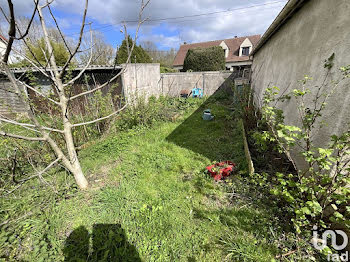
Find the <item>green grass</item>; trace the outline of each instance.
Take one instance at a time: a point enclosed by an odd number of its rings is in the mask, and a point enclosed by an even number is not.
[[[58,195],[33,182],[28,183],[25,189],[18,193],[9,202],[1,201],[3,214],[11,214],[17,217],[30,211],[32,204],[35,213],[5,225],[0,236],[0,260],[49,261],[85,261],[90,251],[88,260],[95,261],[271,261],[279,251],[275,241],[280,230],[278,220],[267,206],[260,203],[258,199],[251,199],[254,195],[244,179],[247,167],[244,155],[240,121],[232,115],[230,100],[211,98],[197,109],[190,110],[174,122],[159,122],[149,128],[139,127],[113,135],[99,141],[80,153],[83,168],[89,179],[92,188],[86,191],[71,189],[72,181],[70,177],[61,176],[54,179],[61,188]],[[235,174],[225,182],[217,183],[205,173],[205,166],[221,160],[231,160],[239,165]],[[203,121],[201,117],[202,111],[209,107],[215,116],[214,121]],[[21,210],[16,215],[10,210]],[[41,210],[35,209],[35,205],[41,205]],[[92,245],[94,250],[91,254]]]

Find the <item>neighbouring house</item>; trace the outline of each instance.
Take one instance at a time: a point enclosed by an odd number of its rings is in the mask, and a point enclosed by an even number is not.
[[[188,50],[194,48],[206,48],[216,46],[220,46],[223,48],[223,52],[225,52],[226,65],[226,69],[233,71],[239,69],[249,68],[252,64],[252,60],[250,55],[253,49],[257,44],[260,39],[260,35],[251,35],[253,36],[237,37],[229,39],[220,40],[205,42],[186,44],[181,45],[178,51],[173,63],[173,67],[178,70],[181,71],[183,68],[184,61]]]
[[[0,33],[0,59],[3,56],[6,50],[8,42],[8,39],[2,35]],[[14,54],[12,53],[14,52],[10,53],[8,61],[9,65],[10,64],[17,62],[18,60]]]
[[[0,56],[1,58],[4,54],[5,53],[8,41],[5,37],[0,34]]]
[[[256,100],[260,106],[266,88],[276,86],[285,94],[296,88],[300,88],[300,81],[306,74],[314,79],[308,85],[313,96],[319,95],[317,90],[320,85],[322,88],[321,93],[332,89],[335,81],[341,80],[343,76],[339,68],[350,64],[350,0],[327,1],[322,0],[289,0],[287,4],[264,34],[252,53],[254,57],[252,68],[252,75],[251,80]],[[330,136],[334,134],[338,135],[346,131],[350,122],[350,78],[341,81],[336,90],[327,102],[326,110],[321,114],[320,121],[313,134],[315,145],[321,147],[330,142]],[[293,99],[282,104],[286,122],[290,125],[301,125],[298,115],[297,106]],[[328,74],[325,66],[325,61],[334,54],[333,66]],[[296,151],[292,156],[299,168],[303,168],[303,162]],[[313,106],[312,97],[306,102]],[[322,121],[327,125],[321,129]]]

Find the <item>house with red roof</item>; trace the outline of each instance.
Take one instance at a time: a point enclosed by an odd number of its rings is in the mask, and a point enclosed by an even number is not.
[[[5,37],[0,34],[0,57],[2,57],[2,56],[5,52],[7,45],[8,41]]]
[[[225,53],[226,65],[226,69],[233,71],[236,69],[242,69],[251,66],[252,62],[252,58],[250,55],[254,47],[256,46],[260,39],[260,35],[251,35],[253,36],[237,37],[228,39],[205,42],[186,44],[181,45],[175,58],[173,63],[173,67],[178,70],[182,70],[185,58],[188,50],[194,48],[206,48],[216,46],[221,46]]]

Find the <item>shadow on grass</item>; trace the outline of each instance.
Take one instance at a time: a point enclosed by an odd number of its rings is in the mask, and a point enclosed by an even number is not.
[[[240,118],[235,119],[234,114],[233,95],[232,88],[234,76],[233,75],[225,81],[212,96],[211,96],[191,115],[172,132],[166,139],[167,141],[200,154],[210,159],[212,162],[228,160],[241,164],[245,163],[244,151],[240,121]],[[210,109],[215,118],[210,121],[203,121],[202,116],[204,109]]]
[[[87,229],[83,226],[78,227],[70,234],[65,243],[64,251],[65,261],[69,262],[78,261],[114,261],[137,262],[141,260],[135,247],[128,242],[123,228],[118,224],[95,224],[93,227],[92,237],[89,233]],[[89,252],[89,248],[90,236],[92,239],[92,252]]]

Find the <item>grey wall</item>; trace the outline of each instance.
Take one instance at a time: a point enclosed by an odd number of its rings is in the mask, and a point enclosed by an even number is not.
[[[263,94],[267,87],[278,86],[284,93],[300,86],[299,80],[306,75],[313,77],[313,81],[309,85],[314,96],[318,87],[325,81],[323,90],[329,90],[333,85],[330,81],[341,79],[341,74],[337,68],[350,64],[350,0],[310,0],[270,38],[254,56],[252,78],[252,86],[255,92],[257,101],[261,102]],[[329,135],[334,134],[339,134],[345,131],[350,120],[350,78],[340,84],[333,96],[329,99],[327,107],[320,120],[325,121],[328,125],[321,129],[317,128],[313,135],[317,146],[322,146],[329,142]],[[287,124],[299,125],[296,103],[291,100],[283,105]],[[326,80],[325,79],[327,71],[324,67],[324,61],[335,52],[334,66]],[[303,164],[298,157],[298,154],[294,154],[297,163],[301,168]],[[307,103],[311,105],[312,101],[308,99]]]
[[[160,86],[161,92],[165,95],[174,96],[178,96],[183,89],[190,90],[196,87],[203,89],[204,95],[212,95],[225,81],[228,78],[232,75],[232,72],[184,72],[182,73],[167,73],[161,74],[160,82]]]
[[[164,73],[160,74],[160,65],[154,63],[152,64],[131,64],[127,65],[126,70],[122,77],[122,79],[124,90],[128,100],[130,101],[139,97],[143,97],[147,98],[152,95],[159,96],[160,94],[172,96],[179,96],[182,89],[190,90],[196,87],[203,88],[204,92],[204,95],[212,95],[225,81],[228,78],[232,75],[232,72],[194,72],[172,73]]]
[[[144,98],[147,100],[151,95],[158,96],[160,95],[179,96],[182,89],[190,90],[196,87],[203,88],[204,92],[204,95],[212,95],[219,87],[226,86],[227,79],[238,73],[226,72],[194,72],[172,73],[160,74],[160,65],[155,63],[150,64],[134,64],[122,65],[125,69],[120,81],[123,88],[123,92],[127,100],[131,103],[139,98]],[[11,104],[15,112],[21,112],[23,107],[18,102],[18,100],[15,95],[3,90],[7,88],[11,88],[7,79],[5,78],[0,79],[0,97],[5,98],[6,102]],[[0,111],[8,112],[8,108],[2,107],[0,102]],[[45,83],[41,85],[45,86]]]
[[[153,64],[133,64],[123,65],[125,71],[122,77],[122,83],[124,88],[124,92],[128,101],[130,102],[138,97],[143,97],[146,99],[150,96],[154,95],[159,97],[160,93],[159,85],[160,75],[160,65],[155,63]]]

